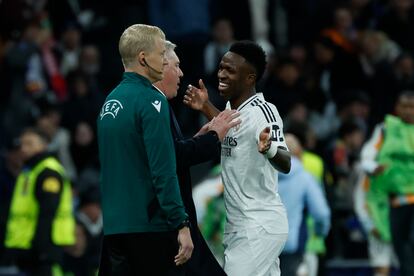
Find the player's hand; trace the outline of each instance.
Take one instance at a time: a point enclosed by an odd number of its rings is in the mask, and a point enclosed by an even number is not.
[[[201,78],[199,81],[199,85],[200,89],[190,84],[187,88],[185,97],[184,98],[183,102],[191,108],[195,110],[201,111],[206,103],[207,103],[209,99],[208,96],[208,92]]]
[[[241,120],[237,117],[241,116],[239,112],[235,110],[225,110],[221,112],[220,112],[217,117],[214,118],[210,121],[209,130],[212,130],[216,132],[220,141],[224,141],[223,140],[227,133],[230,128],[238,126],[241,122]]]
[[[179,249],[178,253],[175,257],[174,261],[176,265],[177,266],[181,265],[187,262],[191,257],[193,250],[194,246],[191,237],[190,231],[188,227],[184,227],[178,231],[178,239]]]
[[[271,144],[270,127],[266,127],[266,128],[262,130],[259,136],[258,149],[259,152],[263,154],[265,154],[270,148]]]
[[[372,174],[375,176],[381,175],[385,170],[387,166],[385,164],[382,164],[378,165]]]

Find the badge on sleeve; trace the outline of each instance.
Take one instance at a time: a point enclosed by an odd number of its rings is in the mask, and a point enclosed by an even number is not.
[[[43,190],[43,191],[51,193],[58,193],[60,189],[60,184],[59,180],[55,177],[49,177],[44,180],[42,188]]]

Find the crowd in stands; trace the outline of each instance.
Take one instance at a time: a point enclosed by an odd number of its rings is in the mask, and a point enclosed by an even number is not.
[[[258,42],[267,53],[267,70],[256,91],[263,93],[266,100],[275,104],[284,122],[284,131],[296,135],[304,151],[315,156],[319,165],[310,170],[321,188],[330,209],[330,230],[325,241],[326,249],[319,251],[327,259],[346,259],[367,258],[367,236],[354,210],[354,191],[358,181],[358,167],[362,147],[371,135],[376,124],[383,122],[385,114],[392,114],[399,93],[414,89],[414,0],[346,0],[340,1],[318,0],[152,0],[145,1],[75,0],[50,1],[2,0],[0,7],[0,243],[3,239],[8,210],[16,177],[22,166],[16,138],[24,127],[37,126],[47,134],[51,142],[49,148],[60,160],[73,184],[77,223],[77,244],[67,250],[64,268],[76,275],[87,275],[98,268],[102,222],[99,201],[99,167],[96,137],[96,120],[106,96],[121,77],[123,70],[117,47],[121,32],[129,25],[139,23],[156,25],[163,29],[168,40],[176,44],[183,76],[178,97],[170,102],[185,135],[192,137],[207,119],[182,104],[185,86],[197,83],[201,77],[208,88],[211,101],[223,110],[226,104],[218,94],[217,70],[220,59],[235,40],[249,39]],[[199,221],[210,241],[220,239],[215,233],[222,230],[222,214],[217,209],[222,208],[222,198],[219,191],[211,194],[212,206],[206,206]],[[0,265],[7,265],[7,259],[0,245]],[[211,209],[217,218],[211,217]]]

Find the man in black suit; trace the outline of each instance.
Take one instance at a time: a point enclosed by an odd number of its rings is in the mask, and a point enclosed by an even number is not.
[[[197,221],[194,203],[192,196],[192,186],[190,172],[191,166],[217,158],[220,153],[220,143],[229,129],[234,126],[240,123],[240,120],[235,118],[239,115],[235,111],[228,110],[224,111],[211,121],[201,128],[201,130],[192,138],[188,139],[184,139],[177,121],[170,106],[170,119],[176,154],[177,172],[182,198],[191,223],[191,234],[194,246],[192,257],[185,266],[186,275],[226,275],[209,249],[197,226]],[[169,64],[164,67],[164,78],[153,85],[170,100],[177,95],[180,79],[184,75],[179,66],[179,60],[174,50],[176,45],[168,41],[166,43],[166,58]]]

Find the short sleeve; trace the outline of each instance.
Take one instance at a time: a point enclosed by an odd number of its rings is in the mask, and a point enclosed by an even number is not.
[[[275,106],[271,104],[267,103],[262,103],[262,104],[255,106],[253,115],[255,119],[255,139],[258,144],[260,133],[267,127],[269,127],[271,136],[272,143],[277,145],[277,147],[282,147],[288,150],[285,140],[283,129],[283,122]]]

